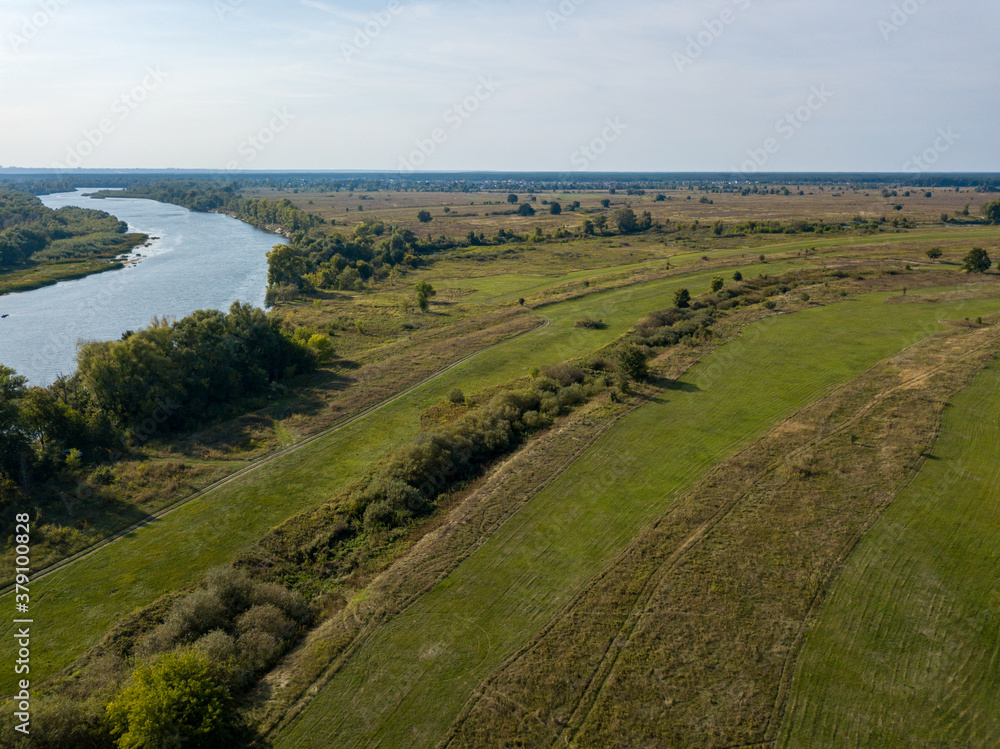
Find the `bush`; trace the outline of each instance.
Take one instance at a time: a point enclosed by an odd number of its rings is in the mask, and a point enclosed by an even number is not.
[[[607,324],[602,320],[596,320],[587,316],[586,318],[582,318],[575,321],[574,326],[578,328],[593,329],[598,330],[607,328]]]
[[[773,310],[777,308],[777,304],[774,300],[769,300],[764,303],[764,307],[769,310]]]
[[[233,617],[250,606],[253,584],[245,571],[228,566],[211,569],[206,577],[208,590],[214,593]]]
[[[574,365],[564,363],[549,367],[544,370],[544,376],[549,379],[555,382],[561,389],[577,383],[581,383],[586,379],[586,374],[581,368]]]
[[[228,619],[226,608],[216,593],[208,590],[197,590],[176,603],[169,614],[165,625],[167,629],[176,633],[176,640],[180,642],[189,642],[212,630],[224,627]]]
[[[297,629],[295,623],[284,614],[282,610],[272,604],[254,605],[236,620],[236,629],[241,635],[253,630],[265,632],[280,641],[290,639]]]
[[[225,663],[236,656],[237,650],[234,638],[221,629],[217,629],[203,636],[194,644],[194,648],[202,653],[214,663]]]
[[[240,659],[245,668],[251,673],[256,672],[270,665],[281,651],[281,644],[274,636],[259,630],[249,630],[240,636],[237,641],[237,647]]]
[[[637,346],[633,344],[624,347],[619,353],[617,360],[618,370],[623,379],[627,380],[640,381],[647,379],[648,375],[648,368],[647,355]]]
[[[941,258],[943,255],[943,251],[939,248],[932,248],[927,250],[926,254],[929,259],[934,260]]]
[[[456,404],[464,404],[465,400],[465,396],[461,389],[455,388],[449,392],[448,399],[451,403]]]

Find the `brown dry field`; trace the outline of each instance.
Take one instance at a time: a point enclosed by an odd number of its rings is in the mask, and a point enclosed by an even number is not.
[[[518,233],[530,233],[540,226],[547,234],[561,227],[574,231],[590,213],[602,211],[601,200],[611,200],[610,210],[627,206],[639,213],[650,210],[654,220],[711,223],[719,219],[731,224],[752,220],[822,220],[829,223],[848,222],[858,216],[868,219],[906,217],[920,224],[939,224],[942,212],[954,217],[968,205],[971,218],[980,217],[982,206],[997,198],[994,194],[974,192],[967,188],[911,189],[909,198],[899,189],[897,197],[883,198],[880,190],[855,190],[821,186],[802,186],[803,195],[798,195],[799,186],[788,185],[791,195],[747,195],[689,190],[649,190],[645,196],[612,195],[605,191],[580,191],[535,193],[535,217],[486,215],[518,207],[507,204],[507,193],[469,192],[356,192],[312,193],[265,189],[248,191],[248,196],[291,200],[296,206],[335,222],[339,230],[349,230],[372,215],[423,235],[463,237],[471,230],[493,237],[501,228]],[[544,201],[561,203],[563,215],[551,216]],[[429,210],[434,220],[422,225],[416,217],[420,210]],[[582,204],[578,212],[567,212],[567,206],[576,200]],[[527,193],[520,193],[522,203],[531,199]],[[662,193],[668,199],[657,203],[656,196]],[[700,203],[703,196],[714,203]]]

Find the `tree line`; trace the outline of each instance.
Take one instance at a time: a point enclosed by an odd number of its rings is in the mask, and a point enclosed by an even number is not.
[[[78,352],[78,371],[47,388],[28,388],[25,379],[9,368],[0,366],[0,499],[6,504],[31,485],[35,477],[51,476],[66,467],[74,468],[115,458],[132,446],[231,414],[237,405],[246,406],[250,399],[274,392],[283,380],[324,363],[333,353],[329,338],[301,328],[292,335],[284,333],[279,320],[250,305],[234,303],[228,313],[205,309],[175,322],[156,320],[147,329],[126,333],[119,341],[83,343]]]

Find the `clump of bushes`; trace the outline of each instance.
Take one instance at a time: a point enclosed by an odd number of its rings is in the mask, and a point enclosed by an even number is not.
[[[589,317],[582,318],[575,321],[574,326],[578,328],[599,330],[607,328],[607,324],[602,320],[592,318],[588,316]]]
[[[200,747],[243,745],[252,733],[236,710],[236,698],[250,688],[261,673],[271,667],[313,619],[312,611],[300,594],[274,583],[253,581],[245,571],[226,566],[209,571],[204,586],[172,601],[166,598],[127,620],[106,638],[95,655],[79,673],[57,685],[51,693],[37,696],[33,709],[31,747],[102,749],[113,746],[134,747],[177,745]],[[0,730],[0,746],[21,746],[9,720]]]
[[[389,454],[350,491],[343,493],[318,510],[293,519],[270,533],[254,548],[243,554],[237,565],[264,571],[273,579],[287,582],[309,593],[320,590],[320,581],[351,573],[373,549],[402,537],[411,523],[433,511],[443,495],[477,475],[494,460],[515,450],[529,435],[552,424],[553,420],[606,389],[606,375],[588,372],[574,365],[562,364],[540,370],[528,385],[496,394],[485,404],[474,406],[458,418],[420,436]]]
[[[312,613],[300,595],[273,583],[252,581],[244,571],[227,566],[210,571],[204,588],[195,591],[175,602],[165,620],[142,639],[135,651],[140,658],[149,659],[170,651],[189,646],[202,653],[225,672],[230,687],[241,688],[249,684],[257,673],[271,665],[310,620]]]

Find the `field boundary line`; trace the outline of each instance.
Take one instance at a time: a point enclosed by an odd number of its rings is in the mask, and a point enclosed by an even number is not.
[[[40,580],[89,557],[108,546],[218,489],[243,477],[269,464],[284,458],[377,412],[423,387],[434,380],[464,364],[489,350],[529,334],[536,333],[548,327],[552,321],[540,314],[541,323],[527,330],[478,350],[433,373],[415,384],[353,415],[345,417],[330,427],[306,437],[292,445],[282,448],[247,465],[188,496],[72,555],[33,574],[33,581]],[[0,589],[0,599],[9,595],[16,589],[13,584]]]

